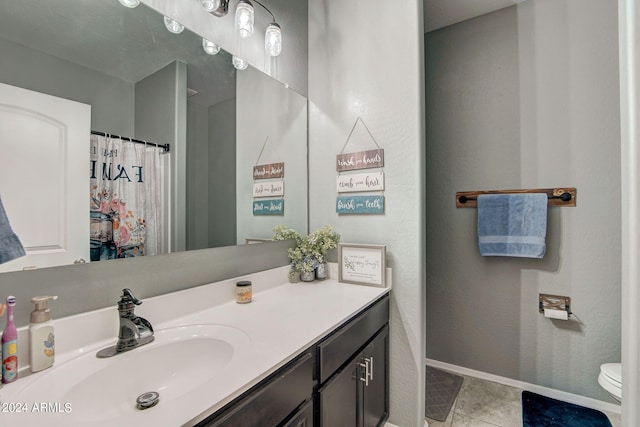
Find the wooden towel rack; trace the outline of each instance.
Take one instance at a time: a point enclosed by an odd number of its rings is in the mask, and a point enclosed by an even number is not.
[[[564,187],[562,188],[530,189],[508,190],[475,191],[457,192],[456,195],[456,207],[461,208],[477,208],[477,195],[488,194],[513,194],[536,193],[546,193],[548,197],[548,206],[567,206],[572,207],[576,206],[576,188],[570,187]]]

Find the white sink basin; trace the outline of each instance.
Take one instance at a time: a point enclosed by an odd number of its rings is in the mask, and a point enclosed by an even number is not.
[[[143,420],[144,414],[170,407],[177,410],[172,404],[181,399],[189,398],[189,393],[206,383],[215,381],[237,365],[245,363],[242,353],[249,348],[250,340],[244,332],[228,326],[203,324],[176,327],[155,331],[155,340],[151,343],[127,352],[105,359],[95,357],[95,351],[54,367],[40,374],[16,396],[17,401],[23,396],[32,402],[56,402],[69,405],[74,423],[91,423],[121,425],[134,419]],[[156,406],[143,410],[137,408],[136,398],[146,392],[159,392],[159,402]]]

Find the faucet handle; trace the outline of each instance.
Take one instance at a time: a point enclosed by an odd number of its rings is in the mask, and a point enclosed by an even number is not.
[[[143,302],[136,298],[132,291],[128,288],[125,288],[122,290],[123,294],[120,298],[121,298],[118,304],[118,310],[128,310],[133,308],[133,304],[139,305]]]

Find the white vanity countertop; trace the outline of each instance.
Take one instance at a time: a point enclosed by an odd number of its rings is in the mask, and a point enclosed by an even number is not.
[[[209,414],[222,407],[285,364],[333,329],[388,292],[389,288],[382,288],[341,283],[331,279],[306,283],[291,284],[286,281],[287,267],[147,299],[136,310],[136,314],[152,322],[157,334],[164,329],[182,325],[205,324],[220,324],[241,330],[248,337],[249,347],[241,356],[242,361],[207,383],[190,391],[186,397],[163,402],[161,389],[159,405],[144,411],[133,409],[126,420],[131,420],[131,425],[164,425],[168,426],[191,425],[203,419],[199,414]],[[12,421],[22,426],[39,425],[43,422],[50,426],[61,425],[123,425],[119,415],[117,419],[102,416],[87,418],[84,410],[73,403],[53,398],[43,403],[52,403],[49,413],[34,413],[32,405],[42,401],[44,396],[41,390],[35,402],[31,401],[29,392],[40,378],[68,361],[115,343],[118,320],[114,302],[114,307],[63,319],[56,321],[56,363],[53,368],[31,375],[21,371],[21,379],[0,389],[0,425]],[[246,304],[236,304],[234,297],[234,283],[242,278],[253,281],[253,302]],[[123,378],[123,391],[135,396],[150,390],[131,390],[136,384],[128,384]],[[168,382],[172,377],[173,366],[165,366]],[[88,331],[96,331],[94,340],[87,339]],[[23,328],[20,339],[26,341],[26,332]],[[65,341],[65,334],[79,338]],[[25,411],[14,413],[19,404]],[[28,358],[21,357],[22,366],[27,363]],[[71,410],[64,411],[65,403]]]

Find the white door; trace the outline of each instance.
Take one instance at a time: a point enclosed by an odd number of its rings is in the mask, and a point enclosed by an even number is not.
[[[12,227],[26,249],[27,256],[0,265],[0,272],[71,264],[78,259],[89,261],[89,150],[91,109],[88,105],[0,83],[0,195]]]

